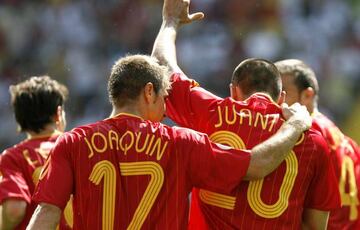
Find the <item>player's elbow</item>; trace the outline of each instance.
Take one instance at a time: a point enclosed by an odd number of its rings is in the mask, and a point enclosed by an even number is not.
[[[2,220],[3,224],[2,229],[7,229],[6,226],[16,227],[23,219],[25,215],[26,211],[27,204],[26,202],[22,200],[8,199],[2,204]]]
[[[263,164],[262,164],[258,162],[254,163],[250,163],[250,165],[248,169],[247,173],[244,179],[247,180],[259,180],[265,177],[268,173],[268,172],[264,166],[263,168]]]

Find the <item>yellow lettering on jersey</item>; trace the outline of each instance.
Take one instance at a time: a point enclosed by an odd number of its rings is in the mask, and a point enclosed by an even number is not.
[[[158,138],[152,148],[152,151],[150,152],[150,156],[152,156],[156,148],[157,150],[157,160],[159,161],[162,157],[164,153],[167,146],[168,142],[164,142],[166,143],[162,146],[162,151],[161,148],[162,141],[161,143],[161,138]]]
[[[286,170],[283,181],[280,188],[279,193],[279,198],[275,203],[270,205],[263,202],[261,196],[262,187],[264,179],[259,180],[255,181],[250,181],[247,193],[247,199],[250,206],[253,211],[258,215],[264,218],[277,218],[287,209],[288,205],[289,198],[295,182],[296,177],[298,173],[298,161],[295,154],[292,150],[291,153],[285,158],[286,166]]]
[[[265,204],[262,200],[261,195],[263,180],[253,181],[250,182],[247,192],[247,198],[249,205],[254,212],[258,215],[265,218],[275,218],[279,216],[287,209],[290,195],[293,188],[298,171],[298,161],[295,153],[292,151],[285,160],[286,164],[286,171],[279,192],[279,199],[272,205]],[[229,196],[211,192],[204,190],[199,190],[199,197],[201,201],[207,204],[231,210],[235,209],[236,197]],[[242,139],[235,133],[227,131],[219,131],[212,134],[209,138],[214,142],[227,145],[237,149],[245,149],[245,145]],[[298,142],[299,144],[305,139],[302,137]]]
[[[236,197],[225,195],[213,192],[203,189],[202,188],[199,192],[199,197],[201,200],[203,202],[210,205],[226,209],[230,210],[234,210],[236,201]]]
[[[220,131],[213,133],[210,137],[210,138],[213,142],[225,145],[231,146],[232,148],[239,149],[245,149],[245,145],[242,139],[236,134],[232,132],[228,131]]]
[[[119,140],[118,135],[115,131],[111,130],[108,132],[108,136],[110,149],[111,149],[115,148],[112,146],[116,146],[116,150],[119,150],[118,142]],[[113,142],[115,142],[115,145],[113,145]]]
[[[225,195],[218,193],[212,192],[202,189],[200,189],[199,193],[199,197],[201,201],[207,204],[218,207],[227,209],[231,210],[235,209],[236,197]],[[210,137],[211,140],[216,143],[220,143],[221,144],[230,146],[236,149],[245,149],[245,145],[242,139],[236,134],[232,132],[228,131],[220,131],[213,133]]]
[[[252,114],[250,110],[248,109],[241,109],[239,114],[240,118],[240,120],[239,124],[243,124],[243,119],[248,119],[248,125],[251,126],[252,124]]]
[[[146,137],[143,145],[141,148],[139,145],[140,140],[142,133],[136,133],[136,138],[135,149],[137,153],[142,153],[148,145],[148,140],[150,135],[148,134],[146,134]]]
[[[31,160],[30,155],[28,150],[27,149],[23,151],[23,156],[25,159],[29,164],[29,165],[34,166],[37,164],[38,164],[38,162],[36,159],[35,161]]]
[[[223,123],[222,119],[222,115],[221,108],[219,105],[217,108],[219,121],[217,122],[219,123],[215,124],[215,128],[217,128],[221,127]]]
[[[125,163],[123,162],[119,163],[121,176],[151,176],[147,187],[136,209],[127,229],[130,230],[138,230],[142,228],[143,223],[144,223],[160,192],[164,182],[164,171],[158,163],[149,161],[144,161],[140,162],[129,162]],[[118,203],[115,203],[116,197],[116,187],[117,177],[115,166],[110,161],[105,160],[98,162],[94,167],[88,179],[96,185],[100,185],[100,182],[103,181],[102,222],[102,230],[112,230],[114,225],[115,208]]]
[[[337,149],[340,144],[341,144],[344,139],[344,135],[341,132],[337,127],[332,127],[328,129],[330,130],[329,131],[334,143],[331,143],[330,149],[331,148],[333,150]]]
[[[153,142],[155,138],[154,134],[153,136],[152,134],[150,142],[147,149],[145,153],[147,154],[145,155],[148,155],[151,147],[153,144]]]
[[[0,172],[0,182],[3,178],[3,175],[1,171]]]
[[[135,140],[134,133],[130,131],[126,131],[121,138],[119,144],[120,148],[124,153],[124,155],[126,155],[128,150],[131,149],[134,143],[134,138]],[[125,137],[128,136],[129,136],[130,140],[130,142],[123,143],[125,142]]]
[[[152,134],[148,134],[144,135],[140,132],[135,133],[129,130],[122,134],[121,136],[113,130],[109,130],[107,134],[103,134],[99,132],[94,133],[90,138],[90,142],[85,136],[84,140],[89,150],[88,158],[92,158],[96,153],[103,153],[109,149],[112,150],[116,149],[122,151],[125,156],[128,152],[128,151],[132,149],[138,153],[142,153],[147,155],[152,156],[156,153],[156,158],[159,162],[164,154],[166,150],[168,143],[167,141],[164,141],[160,138],[156,138],[156,135]]]
[[[97,132],[93,134],[91,138],[91,143],[94,150],[99,153],[102,153],[106,151],[108,147],[107,142],[106,136],[99,132]],[[96,138],[97,137],[98,137],[100,138]],[[97,139],[97,141],[95,140]]]
[[[232,117],[233,116],[232,120],[229,119],[229,108],[227,105],[225,108],[225,122],[230,125],[231,125],[235,124],[236,120],[236,116],[237,116],[235,109],[235,105],[233,105],[232,108],[232,115],[233,113]]]
[[[303,133],[302,133],[299,139],[296,143],[295,146],[302,144],[305,138],[305,134]]]
[[[39,166],[41,167],[37,167],[34,171],[32,175],[32,179],[35,186],[37,185],[40,177],[41,172],[43,168],[43,166]]]
[[[72,194],[63,212],[64,216],[66,222],[69,227],[73,228],[73,206],[72,204],[73,200],[73,196]]]
[[[92,158],[94,154],[94,151],[90,143],[86,137],[84,139],[86,144],[87,144],[88,147],[90,152],[88,156],[88,158]]]
[[[116,171],[114,165],[109,161],[105,160],[99,162],[94,166],[90,176],[89,175],[89,180],[95,184],[95,185],[99,185],[102,179],[104,184],[103,189],[102,214],[102,230],[112,230],[114,225],[115,209],[116,187]]]
[[[264,120],[264,116],[260,113],[256,113],[256,119],[255,117],[254,127],[257,127],[259,120],[261,121],[261,127],[264,131],[265,130],[268,124],[268,118],[270,117],[266,116],[265,118],[265,122]]]
[[[278,114],[265,114],[265,115],[258,112],[254,114],[248,109],[244,108],[237,112],[234,105],[233,104],[231,109],[230,110],[229,106],[224,106],[223,111],[220,106],[217,107],[218,115],[218,121],[215,125],[214,127],[216,128],[220,128],[223,124],[230,125],[236,125],[240,124],[241,125],[245,123],[247,119],[247,123],[249,127],[250,126],[256,127],[260,125],[260,126],[262,130],[266,130],[270,132],[273,128],[275,124],[279,119],[280,115]]]
[[[352,221],[356,220],[358,217],[358,211],[357,206],[359,205],[358,194],[354,169],[354,165],[353,161],[349,156],[345,155],[344,154],[341,168],[341,172],[339,184],[339,190],[341,197],[342,205],[345,206],[350,206],[350,213],[349,220]],[[347,193],[345,189],[346,187],[346,180],[348,177],[349,188],[349,192]]]

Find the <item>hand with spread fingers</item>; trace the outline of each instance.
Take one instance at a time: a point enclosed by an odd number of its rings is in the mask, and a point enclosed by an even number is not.
[[[164,1],[163,12],[163,20],[167,22],[171,22],[174,23],[179,26],[180,25],[191,23],[191,22],[203,19],[204,17],[204,13],[200,12],[189,14],[189,10],[190,0],[166,0]]]

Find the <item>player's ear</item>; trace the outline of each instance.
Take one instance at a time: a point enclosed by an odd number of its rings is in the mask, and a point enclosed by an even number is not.
[[[243,100],[245,99],[243,94],[239,86],[235,85],[231,83],[230,84],[230,91],[231,97],[235,100]]]
[[[143,95],[145,100],[147,103],[151,103],[154,99],[155,95],[154,87],[152,83],[150,82],[149,82],[145,85]]]
[[[62,119],[62,110],[63,112],[62,106],[58,106],[56,112],[56,114],[54,116],[54,121],[57,122],[61,121]]]
[[[309,87],[307,88],[300,93],[300,103],[304,105],[308,105],[312,104],[315,96],[315,92],[313,88]]]
[[[65,131],[66,124],[65,113],[65,112],[62,106],[58,106],[57,108],[56,115],[55,114],[54,119],[56,126],[57,129],[62,132]]]
[[[285,102],[286,96],[286,92],[285,91],[281,91],[279,98],[277,102],[279,105],[280,105]]]

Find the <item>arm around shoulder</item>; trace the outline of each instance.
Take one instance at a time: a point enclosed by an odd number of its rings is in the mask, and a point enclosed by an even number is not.
[[[26,229],[29,230],[55,230],[59,222],[61,214],[61,209],[57,206],[46,203],[40,203],[36,209]]]
[[[255,180],[260,179],[271,173],[272,171],[276,169],[285,158],[294,146],[299,138],[303,133],[305,131],[311,127],[312,120],[310,116],[305,107],[295,105],[295,107],[289,107],[283,108],[283,112],[293,113],[288,119],[274,135],[267,140],[261,143],[254,147],[251,151],[251,158],[249,167],[246,175],[245,180]]]

